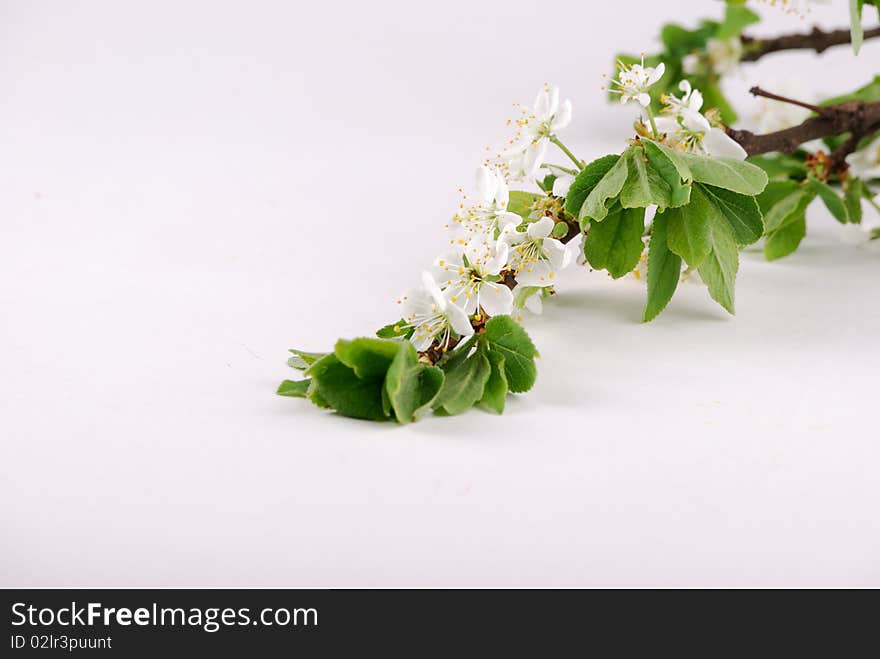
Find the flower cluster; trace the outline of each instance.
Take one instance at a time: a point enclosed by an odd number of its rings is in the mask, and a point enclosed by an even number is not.
[[[450,225],[449,250],[434,261],[431,268],[422,273],[422,287],[408,292],[400,298],[403,320],[400,330],[407,333],[418,351],[424,352],[433,347],[443,352],[484,324],[489,317],[515,314],[523,307],[539,314],[541,307],[540,298],[552,291],[558,272],[572,263],[579,241],[564,245],[555,229],[562,205],[558,201],[545,203],[536,196],[534,207],[521,215],[511,211],[508,182],[536,176],[545,163],[547,144],[551,142],[560,144],[556,133],[571,121],[571,101],[560,102],[558,87],[545,85],[538,94],[533,108],[522,111],[522,117],[516,121],[516,132],[496,163],[484,164],[477,169],[474,198],[465,198]],[[574,177],[562,174],[553,184],[552,197],[564,197]],[[518,284],[526,293],[515,297],[512,288]]]

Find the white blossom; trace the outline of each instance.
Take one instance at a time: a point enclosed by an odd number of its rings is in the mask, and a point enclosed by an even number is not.
[[[501,240],[493,245],[490,257],[471,262],[461,253],[452,253],[438,259],[434,265],[438,281],[445,297],[450,303],[459,307],[468,315],[473,315],[482,310],[490,316],[511,314],[513,302],[513,294],[510,288],[500,282],[500,274],[508,261],[509,245]]]
[[[549,216],[528,225],[526,232],[517,232],[511,227],[504,231],[499,242],[505,242],[511,245],[507,266],[515,273],[518,284],[531,287],[547,287],[555,284],[556,272],[568,266],[572,259],[572,254],[561,241],[551,237],[555,222]]]
[[[555,86],[545,85],[538,93],[533,108],[523,108],[521,117],[514,122],[518,130],[500,156],[506,164],[511,181],[534,178],[544,162],[548,141],[571,122],[572,108],[570,99],[559,103],[559,89]]]
[[[706,46],[706,51],[709,63],[713,71],[722,75],[728,75],[736,70],[742,57],[743,51],[743,46],[739,37],[733,37],[731,38],[722,40],[716,39],[708,39]]]
[[[460,307],[449,302],[430,273],[422,272],[423,287],[406,293],[399,301],[402,307],[405,327],[414,329],[410,340],[418,351],[425,351],[435,342],[443,349],[447,348],[454,334],[461,336],[470,336],[474,330],[466,314]]]
[[[619,70],[618,78],[610,83],[618,88],[610,90],[621,95],[621,103],[625,104],[631,100],[636,100],[643,108],[651,104],[651,98],[647,91],[650,87],[662,78],[665,72],[665,64],[661,62],[657,67],[644,67],[644,56],[642,56],[641,63],[628,66],[619,61],[618,66]]]
[[[476,172],[476,199],[474,205],[467,207],[463,206],[453,219],[453,230],[452,245],[463,252],[473,261],[481,260],[487,256],[495,240],[503,229],[509,225],[518,225],[522,218],[515,213],[508,211],[509,195],[507,184],[499,173],[482,166]]]
[[[555,178],[552,189],[552,194],[556,197],[563,198],[567,196],[570,187],[574,180],[574,176],[567,174],[563,174]]]
[[[865,147],[847,156],[846,161],[849,166],[851,174],[864,180],[868,180],[874,178],[880,178],[880,135],[879,135]]]
[[[723,157],[744,160],[747,155],[744,149],[721,128],[712,125],[700,111],[704,99],[698,89],[693,89],[688,81],[684,80],[679,83],[679,89],[684,92],[681,98],[665,95],[662,100],[665,105],[663,112],[665,116],[658,118],[656,122],[657,130],[664,135],[664,142],[673,147],[681,150],[708,156]]]

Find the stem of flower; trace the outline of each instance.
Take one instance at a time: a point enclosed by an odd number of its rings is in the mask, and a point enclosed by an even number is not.
[[[585,168],[586,164],[575,156],[558,138],[556,135],[550,135],[549,140],[555,145],[577,166],[578,170],[581,170]]]
[[[653,137],[655,140],[659,140],[659,134],[656,125],[655,121],[654,114],[649,104],[645,109],[651,128]]]

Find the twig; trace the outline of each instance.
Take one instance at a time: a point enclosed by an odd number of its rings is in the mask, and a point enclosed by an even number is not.
[[[775,52],[789,50],[808,49],[821,53],[833,46],[851,43],[850,29],[841,29],[825,31],[815,26],[810,32],[785,35],[773,38],[755,38],[744,35],[740,38],[746,48],[741,61],[756,61],[765,55]],[[880,27],[864,31],[864,40],[880,37]]]

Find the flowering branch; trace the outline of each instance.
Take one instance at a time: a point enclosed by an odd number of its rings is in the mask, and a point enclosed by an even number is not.
[[[788,50],[813,50],[817,53],[821,53],[830,47],[852,43],[850,29],[841,29],[826,31],[815,26],[810,32],[790,34],[772,38],[758,38],[742,35],[741,40],[744,47],[744,52],[741,61],[753,62],[770,53]],[[880,37],[880,27],[864,31],[864,39],[876,38]]]
[[[797,126],[764,134],[756,134],[750,131],[725,128],[728,135],[742,146],[749,156],[773,152],[790,153],[795,151],[803,144],[812,140],[849,133],[850,137],[832,156],[836,170],[845,165],[845,157],[851,153],[862,138],[880,129],[880,102],[850,101],[828,106],[816,106],[773,94],[754,86],[750,91],[754,95],[800,106],[815,112],[818,116],[807,119]]]

